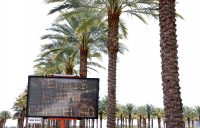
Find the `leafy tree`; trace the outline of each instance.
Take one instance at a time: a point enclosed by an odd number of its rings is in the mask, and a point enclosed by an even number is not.
[[[179,81],[178,64],[177,47],[178,47],[177,43],[176,34],[176,25],[175,20],[176,22],[175,16],[176,18],[175,7],[175,0],[159,0],[159,6],[160,36],[160,44],[161,50],[160,50],[162,62],[162,81],[164,97],[164,105],[165,115],[166,127],[169,128],[175,128],[173,127],[183,128],[184,126],[182,111],[182,102],[180,90]]]

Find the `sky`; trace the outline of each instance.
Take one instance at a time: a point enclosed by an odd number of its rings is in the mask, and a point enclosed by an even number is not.
[[[1,0],[0,3],[0,78],[0,111],[6,110],[11,111],[13,103],[20,93],[26,88],[28,80],[28,75],[32,75],[34,62],[40,52],[41,45],[48,42],[39,40],[41,36],[47,33],[45,29],[49,28],[54,21],[56,15],[47,15],[49,10],[54,6],[45,4],[42,0],[19,0],[15,1],[11,0]],[[131,103],[138,105],[152,104],[157,107],[163,107],[163,99],[161,75],[161,65],[159,40],[159,22],[153,19],[148,19],[148,25],[133,17],[128,16],[124,16],[128,30],[128,39],[122,41],[128,47],[129,51],[124,54],[118,56],[117,73],[117,101],[122,104]],[[181,89],[181,95],[184,105],[193,107],[200,104],[199,92],[200,78],[200,40],[198,32],[200,29],[200,19],[198,18],[200,1],[196,0],[179,0],[176,8],[178,13],[182,15],[185,19],[183,20],[177,18],[177,32],[179,64],[180,83]],[[107,70],[100,69],[98,73],[92,72],[89,73],[89,77],[94,78],[100,78],[100,97],[107,95]],[[108,60],[105,54],[101,63],[107,68],[107,62]]]

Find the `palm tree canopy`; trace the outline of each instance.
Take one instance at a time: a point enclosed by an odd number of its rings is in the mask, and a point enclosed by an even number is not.
[[[99,100],[99,113],[100,111],[103,115],[104,118],[106,115],[107,99],[107,96],[104,97]]]
[[[26,90],[20,94],[14,103],[13,107],[11,108],[16,112],[13,114],[13,118],[15,119],[21,116],[20,115],[20,114],[25,111],[27,102],[27,90]]]
[[[10,112],[6,110],[5,111],[1,111],[0,114],[0,118],[6,120],[11,118],[12,117]]]
[[[125,106],[125,110],[127,114],[128,116],[128,114],[132,114],[133,113],[135,109],[135,105],[131,104],[132,103],[127,103]]]
[[[121,13],[119,14],[126,13],[135,16],[142,20],[142,21],[146,23],[146,21],[143,16],[143,15],[152,17],[157,18],[158,14],[157,9],[158,11],[158,1],[156,0],[46,0],[47,3],[60,3],[60,4],[49,12],[49,14],[66,9],[74,9],[74,11],[70,11],[70,15],[69,13],[68,16],[79,12],[91,12],[96,10],[97,11],[106,15],[106,13]]]

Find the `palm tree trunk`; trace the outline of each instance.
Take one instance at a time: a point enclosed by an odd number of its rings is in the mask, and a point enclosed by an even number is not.
[[[146,128],[146,119],[147,118],[143,117],[143,128]]]
[[[157,117],[158,121],[158,128],[161,128],[161,119],[158,115],[158,119]]]
[[[73,68],[72,68],[67,65],[66,68],[65,74],[66,73],[68,75],[72,75],[73,73]]]
[[[98,119],[96,119],[96,128],[98,128]]]
[[[117,118],[117,127],[119,127],[119,118]]]
[[[86,50],[84,46],[80,46],[80,70],[79,68],[80,72],[80,77],[85,78],[87,77],[87,60],[88,52],[87,48]],[[80,128],[85,128],[85,121],[86,120],[82,119],[80,121]]]
[[[25,108],[23,108],[20,115],[18,122],[19,128],[24,128],[24,124],[25,112],[26,111]]]
[[[121,128],[123,127],[123,115],[121,113],[120,118],[121,124]]]
[[[100,112],[100,128],[102,128],[102,112]]]
[[[166,128],[184,128],[184,125],[182,111],[182,102],[179,83],[179,80],[178,75],[179,77],[178,68],[177,46],[176,33],[176,25],[175,20],[176,22],[175,15],[175,0],[160,0],[159,3],[159,8],[160,34],[160,41],[162,65],[162,82],[164,97],[164,106],[165,114]]]
[[[116,112],[115,114],[116,104],[116,74],[117,62],[118,44],[118,33],[119,15],[121,14],[110,12],[108,12],[108,45],[107,43],[108,51],[108,56],[109,60],[108,65],[108,98],[107,115],[107,128],[115,128]]]
[[[194,128],[194,120],[192,118],[192,128]]]
[[[139,128],[141,128],[142,124],[142,115],[140,115],[139,118]]]
[[[83,46],[79,46],[81,47],[80,50],[80,77],[86,78],[87,76],[87,61],[88,53],[88,49]]]
[[[130,128],[131,128],[131,114],[129,114],[129,125],[128,123],[129,127]]]
[[[151,118],[151,127],[153,128],[153,118]]]
[[[94,128],[94,125],[95,119],[92,119],[92,128]]]
[[[163,123],[163,127],[166,128],[166,123],[164,118]]]
[[[150,114],[148,112],[148,128],[150,128]]]
[[[190,128],[190,117],[187,118],[188,124],[188,128]]]
[[[0,128],[3,128],[3,121],[4,123],[3,119],[0,119]]]

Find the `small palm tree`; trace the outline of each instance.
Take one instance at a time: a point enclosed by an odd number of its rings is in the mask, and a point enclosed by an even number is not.
[[[125,121],[124,120],[126,117],[126,113],[125,106],[121,104],[117,104],[116,115],[117,119],[118,117],[117,122],[117,126],[120,125],[120,128],[123,128],[124,126]],[[119,120],[121,122],[119,125]]]
[[[136,112],[139,117],[138,127],[141,128],[142,126],[143,123],[143,127],[146,127],[146,114],[147,116],[146,111],[146,107],[144,106],[139,106],[138,108],[137,106],[137,111]]]
[[[24,120],[26,112],[26,104],[27,98],[26,100],[27,96],[27,91],[25,90],[24,92],[19,95],[14,104],[12,109],[14,109],[15,113],[14,112],[13,118],[18,120],[18,128],[24,128]]]
[[[195,106],[195,110],[198,115],[198,119],[200,123],[200,106]]]
[[[132,103],[127,103],[125,106],[125,110],[128,115],[128,122],[129,128],[131,128],[131,125],[132,115],[135,109],[135,105],[131,104]]]
[[[194,121],[198,115],[195,110],[194,108],[186,106],[183,107],[183,112],[184,120],[188,121],[187,122],[188,128],[190,128],[191,124],[190,126],[190,122],[192,122],[192,128],[194,128]]]
[[[10,112],[5,110],[6,111],[1,111],[0,114],[0,118],[2,122],[2,128],[7,128],[5,126],[7,119],[10,119],[11,117],[11,113]]]
[[[150,128],[150,117],[154,112],[155,110],[153,105],[147,104],[145,105],[146,109],[146,112],[148,120],[148,128]]]
[[[102,98],[99,100],[99,112],[100,124],[100,128],[102,128],[102,120],[105,118],[106,114],[107,101],[107,97],[106,96]]]
[[[161,108],[155,108],[155,112],[154,113],[157,117],[158,124],[158,128],[161,128],[161,120],[164,116],[164,110]]]

